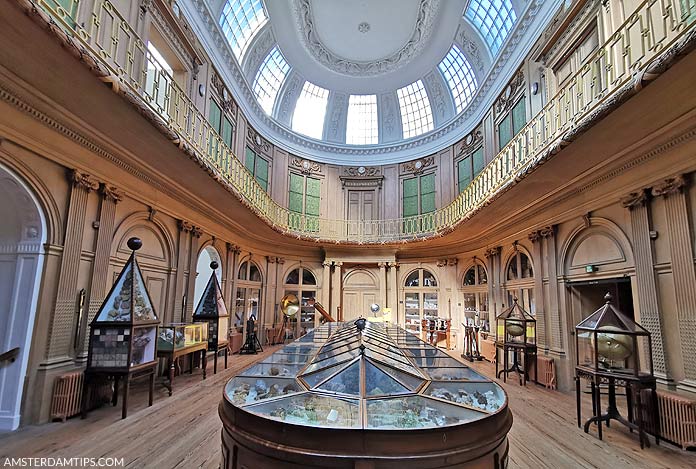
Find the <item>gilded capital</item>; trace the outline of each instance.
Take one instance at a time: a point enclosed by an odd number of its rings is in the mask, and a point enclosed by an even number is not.
[[[629,194],[621,199],[621,203],[623,207],[632,210],[636,208],[641,207],[645,205],[648,199],[648,194],[646,190],[642,189],[641,190],[629,193]]]
[[[554,237],[555,233],[555,226],[551,225],[540,229],[539,231],[539,235],[543,238],[549,238]]]
[[[203,231],[201,227],[193,226],[191,230],[192,235],[198,238],[202,237]]]
[[[100,185],[96,178],[84,172],[74,169],[70,174],[69,178],[72,183],[74,187],[80,187],[88,192],[92,191],[96,191],[99,189]]]
[[[180,231],[184,232],[188,232],[192,231],[193,227],[193,226],[190,222],[183,220],[178,220],[177,224]]]
[[[528,239],[533,243],[535,243],[541,239],[541,235],[539,230],[537,230],[530,232],[528,235]]]
[[[114,186],[104,183],[101,187],[101,192],[104,199],[114,201],[112,202],[117,203],[121,201],[123,197],[123,192]]]
[[[679,175],[666,179],[661,183],[654,186],[652,190],[652,196],[660,196],[667,197],[674,194],[681,193],[686,185],[686,178],[682,175]]]

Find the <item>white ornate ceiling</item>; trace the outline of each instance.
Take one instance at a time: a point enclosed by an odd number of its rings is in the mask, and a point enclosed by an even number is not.
[[[533,43],[563,0],[188,0],[182,8],[213,59],[215,66],[232,89],[250,123],[274,143],[299,156],[332,163],[354,163],[367,159],[372,164],[387,164],[429,154],[454,143],[477,125],[519,65]],[[351,95],[371,95],[372,106],[364,118],[373,126],[372,139],[351,138],[356,122]],[[408,92],[421,100],[417,114],[428,113],[429,122],[408,122],[412,119],[405,107]],[[300,114],[303,119],[322,119],[316,126],[298,125]],[[459,96],[456,85],[464,81],[466,96]],[[458,73],[452,63],[453,58],[464,63]],[[246,27],[246,36],[238,32]]]

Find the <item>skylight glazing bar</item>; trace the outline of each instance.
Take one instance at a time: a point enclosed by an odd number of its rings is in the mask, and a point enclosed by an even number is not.
[[[430,103],[424,87],[422,81],[418,81],[397,90],[397,94],[401,112],[403,131],[403,138],[405,139],[417,136],[434,129],[434,123]]]
[[[296,104],[293,116],[292,125],[292,129],[304,135],[317,139],[322,139],[323,127],[328,99],[329,91],[306,81]]]
[[[346,143],[356,145],[378,144],[378,138],[377,98],[376,95],[351,95],[349,99],[347,118]]]
[[[260,67],[257,73],[252,86],[253,91],[259,103],[266,114],[272,115],[273,107],[279,91],[286,76],[290,69],[289,65],[285,60],[277,46],[275,46],[266,57]]]
[[[261,0],[228,0],[224,5],[219,22],[237,60],[240,64],[243,57],[250,43],[254,36],[266,22],[268,18],[264,10]]]
[[[473,70],[466,58],[457,46],[453,45],[449,52],[438,66],[449,86],[456,106],[456,112],[459,113],[467,106],[473,97],[478,85]]]
[[[517,17],[510,0],[471,0],[465,14],[466,16],[480,32],[488,46],[493,56],[497,55],[499,50],[512,29]]]

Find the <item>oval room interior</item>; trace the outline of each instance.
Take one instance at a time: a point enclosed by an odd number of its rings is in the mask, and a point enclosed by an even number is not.
[[[696,468],[696,0],[5,0],[0,7],[0,191],[0,347],[0,467],[265,468]]]

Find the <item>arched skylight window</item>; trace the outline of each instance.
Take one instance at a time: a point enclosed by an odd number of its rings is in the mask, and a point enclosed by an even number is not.
[[[471,100],[477,88],[477,81],[470,65],[466,58],[457,46],[453,45],[449,52],[438,66],[441,72],[445,78],[451,90],[456,107],[456,113],[461,112]]]
[[[469,6],[466,11],[466,17],[471,20],[481,33],[494,57],[498,52],[513,26],[517,18],[510,0],[471,0]]]
[[[292,123],[292,129],[298,132],[313,138],[321,139],[328,98],[329,91],[306,81],[304,85],[295,107]]]
[[[240,63],[251,40],[258,30],[265,24],[268,19],[264,10],[261,0],[228,0],[225,4],[219,21],[223,31],[238,61]]]
[[[271,116],[275,101],[281,86],[290,68],[276,45],[266,57],[260,67],[255,77],[252,88],[260,105],[267,114]]]
[[[377,95],[351,95],[349,99],[347,118],[346,143],[355,145],[378,144]]]
[[[398,88],[397,92],[401,113],[404,139],[410,138],[432,130],[434,126],[431,108],[425,89],[421,80],[419,80],[407,86],[399,89]]]

